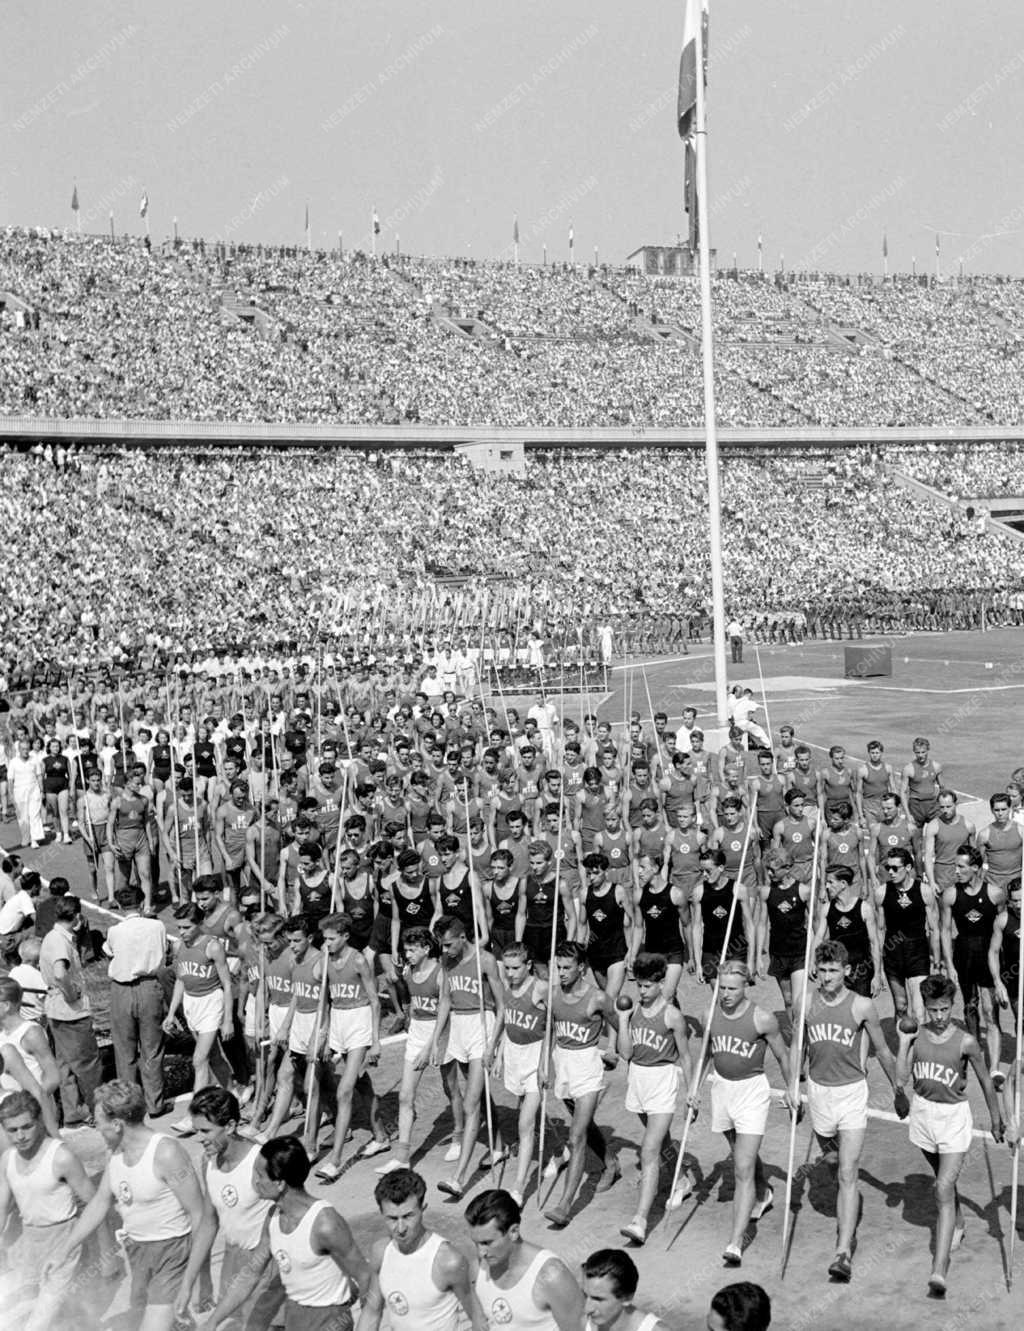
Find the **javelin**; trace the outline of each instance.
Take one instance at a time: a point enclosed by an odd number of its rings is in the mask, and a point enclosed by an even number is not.
[[[542,1045],[540,1067],[543,1079],[540,1122],[538,1136],[538,1178],[536,1194],[538,1209],[542,1209],[548,1198],[542,1199],[543,1159],[546,1119],[546,1111],[550,1077],[552,1029],[553,1025],[553,994],[558,926],[558,913],[561,908],[560,888],[561,880],[564,809],[564,781],[559,781],[558,828],[556,849],[555,886],[547,984],[544,1041]],[[551,1188],[552,1191],[557,1181],[557,1170]]]
[[[762,670],[758,645],[755,641],[754,647],[763,702],[766,719],[766,723],[769,739],[768,750],[773,751],[774,740],[771,724],[766,690]]]
[[[710,1038],[711,1025],[720,986],[720,969],[725,962],[735,916],[738,899],[754,819],[752,809],[749,814],[725,932],[703,1034],[699,1056],[694,1066],[693,1079],[687,1099],[688,1107],[667,1204],[666,1211],[679,1209],[686,1198],[678,1184],[685,1156],[685,1150],[691,1124],[695,1117],[688,1104],[698,1093]],[[700,967],[701,959],[695,956],[695,964]]]
[[[467,830],[467,855],[469,862],[467,869],[469,880],[474,937],[473,942],[479,996],[481,1031],[484,1056],[487,1043],[486,1018],[481,957],[482,935],[478,916],[477,895],[472,872],[472,855],[469,849],[469,826],[470,816],[468,790],[468,777],[463,779],[463,798]],[[495,1154],[489,1066],[487,1060],[482,1059],[484,1105],[488,1140],[488,1157],[491,1182],[495,1183]]]
[[[1024,1035],[1024,931],[1021,927],[1020,908],[1018,914],[1017,1006],[1016,1017],[1016,1067],[1013,1100],[1015,1122],[1019,1137],[1014,1146],[1011,1175],[1010,1230],[1008,1244],[1008,1256],[1007,1277],[1008,1289],[1012,1289],[1018,1206],[1018,1199],[1021,1144],[1019,1135],[1022,1103],[1022,1039]],[[1024,882],[1024,845],[1022,845],[1022,882]]]
[[[785,1199],[783,1215],[782,1248],[780,1268],[780,1279],[784,1278],[787,1264],[796,1137],[800,1103],[799,1081],[803,1055],[803,1039],[805,1031],[812,943],[814,934],[814,917],[816,878],[819,867],[819,850],[822,819],[816,820],[807,915],[807,933],[804,952],[803,989],[797,1019],[796,1035],[792,1045],[792,1066],[793,1088]]]

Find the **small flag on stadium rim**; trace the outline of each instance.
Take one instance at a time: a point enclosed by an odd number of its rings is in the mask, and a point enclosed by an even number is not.
[[[71,210],[77,212],[79,211],[79,200],[77,192],[77,185],[75,182],[71,203]]]
[[[937,257],[940,252],[940,240],[939,233],[936,233],[935,240],[935,253]]]
[[[572,223],[570,223],[568,237],[569,247],[572,251],[574,244],[574,229]]]
[[[888,258],[887,234],[883,230],[882,247],[882,254],[883,258]]]
[[[148,212],[149,203],[148,194],[144,189],[139,206],[139,213],[140,217],[145,218]]]
[[[379,218],[375,207],[372,214],[372,220],[373,234],[378,236],[381,232],[381,227]]]
[[[519,242],[519,232],[518,217],[515,215],[513,227],[513,242],[518,245]]]
[[[692,139],[696,126],[697,71],[696,67],[697,29],[698,20],[702,25],[703,75],[705,87],[707,79],[708,44],[708,0],[688,0],[684,22],[683,45],[680,63],[677,109],[677,124],[680,138]]]

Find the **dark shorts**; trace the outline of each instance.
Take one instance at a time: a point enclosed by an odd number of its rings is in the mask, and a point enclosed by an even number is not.
[[[526,924],[523,939],[531,960],[536,964],[549,965],[551,949],[551,931],[549,927]],[[556,945],[564,941],[566,937],[564,925],[561,921],[556,933]]]
[[[178,1238],[141,1242],[129,1238],[124,1241],[131,1274],[130,1304],[134,1311],[150,1306],[172,1305],[177,1298],[188,1261],[190,1246],[190,1236],[186,1235]]]
[[[805,969],[805,953],[802,951],[798,953],[770,954],[770,961],[768,971],[769,976],[779,980],[784,979],[789,979],[794,973]]]
[[[492,929],[490,938],[491,949],[496,958],[500,960],[506,949],[515,943],[515,929]]]
[[[929,943],[927,937],[918,938],[902,938],[886,941],[883,951],[883,967],[885,974],[899,981],[927,977],[931,969],[931,957]]]
[[[588,947],[587,952],[587,962],[594,973],[607,973],[610,967],[623,962],[627,955],[627,947],[624,937],[621,943],[617,941],[613,947],[596,948]]]
[[[379,914],[374,919],[367,946],[378,954],[384,953],[390,955],[391,949],[391,917]]]
[[[858,956],[854,955],[849,960],[850,972],[846,979],[846,987],[861,996],[871,998],[871,987],[875,972],[873,963],[870,957]]]
[[[993,988],[993,981],[988,962],[988,940],[955,939],[953,947],[953,961],[958,983],[965,996],[977,988]]]
[[[312,1307],[298,1304],[289,1299],[284,1304],[284,1331],[352,1331],[353,1319],[350,1305],[337,1305],[325,1307]]]
[[[919,828],[923,828],[932,818],[937,816],[939,807],[937,799],[933,798],[923,800],[910,796],[907,801],[910,816]]]
[[[664,957],[667,966],[677,965],[681,966],[685,964],[685,959],[683,950],[681,946],[677,946],[669,950],[646,947],[642,950]]]
[[[268,1331],[285,1298],[276,1262],[271,1260],[264,1269],[255,1288],[242,1306],[241,1313],[246,1331]],[[220,1279],[219,1298],[223,1301],[236,1279],[245,1277],[254,1252],[242,1248],[230,1243],[225,1243]]]

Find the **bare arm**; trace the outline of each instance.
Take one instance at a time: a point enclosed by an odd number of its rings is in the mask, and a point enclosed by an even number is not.
[[[578,1331],[585,1323],[584,1298],[581,1288],[566,1265],[560,1258],[554,1257],[541,1268],[534,1287],[534,1298],[538,1305],[549,1312],[560,1331]]]
[[[488,1322],[480,1303],[470,1273],[469,1263],[466,1258],[448,1242],[444,1242],[439,1249],[433,1264],[432,1276],[439,1289],[454,1294],[469,1320],[472,1331],[487,1331]],[[359,1331],[363,1331],[361,1318]]]

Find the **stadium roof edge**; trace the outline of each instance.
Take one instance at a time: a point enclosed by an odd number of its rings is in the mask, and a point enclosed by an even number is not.
[[[434,447],[444,449],[467,443],[520,443],[526,448],[614,448],[631,447],[694,448],[704,446],[703,427],[610,427],[604,428],[447,426],[412,424],[399,426],[177,421],[0,416],[0,440],[13,443],[58,442],[129,444],[162,443],[346,447],[389,449]],[[938,427],[785,427],[781,428],[719,427],[718,442],[725,447],[824,447],[1009,441],[1024,442],[1024,427],[963,425]]]

